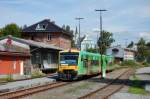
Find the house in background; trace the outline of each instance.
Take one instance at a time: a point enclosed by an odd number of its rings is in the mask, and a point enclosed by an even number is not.
[[[23,29],[22,32],[22,37],[25,39],[32,40],[38,42],[42,42],[56,46],[60,48],[67,49],[71,48],[71,41],[72,35],[71,33],[67,33],[67,32],[57,25],[56,25],[54,21],[50,21],[50,19],[45,19],[41,21],[30,26]]]
[[[1,45],[3,44],[0,44],[0,75],[22,75],[30,73],[31,72],[26,70],[30,68],[31,67],[26,66],[30,64],[25,64],[31,61],[30,60],[30,54],[27,52],[26,51],[22,52],[15,50],[13,46],[13,50],[11,44],[11,43],[8,39],[6,42],[6,46],[5,44]]]
[[[90,39],[87,33],[84,39],[81,43],[81,50],[84,50],[85,51],[90,48],[94,48],[95,46],[94,42],[92,42],[94,41]]]
[[[128,60],[135,60],[136,50],[135,49],[125,48],[124,48],[120,46],[113,46],[115,47],[111,47],[106,50],[106,55],[112,55],[114,57],[115,61],[115,63],[120,63],[121,61]]]
[[[29,63],[28,66],[31,67],[31,70],[38,68],[44,71],[49,70],[57,70],[58,66],[58,55],[60,50],[64,50],[61,48],[57,47],[50,44],[45,43],[41,42],[35,42],[37,41],[23,39],[10,36],[5,36],[7,37],[2,37],[0,40],[0,44],[5,45],[6,45],[6,42],[11,42],[12,51],[13,49],[17,49],[19,52],[22,51],[26,52],[26,51],[30,53],[31,55],[31,66]]]

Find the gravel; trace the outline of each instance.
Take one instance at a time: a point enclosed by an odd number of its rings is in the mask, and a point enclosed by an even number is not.
[[[75,99],[80,96],[82,96],[95,90],[101,87],[102,87],[108,83],[115,78],[118,77],[119,74],[126,70],[127,69],[121,69],[123,70],[118,70],[107,75],[107,78],[103,80],[99,80],[101,79],[99,77],[95,77],[87,80],[85,80],[71,84],[61,87],[53,89],[54,90],[48,90],[40,93],[34,94],[30,96],[23,98],[26,99]]]

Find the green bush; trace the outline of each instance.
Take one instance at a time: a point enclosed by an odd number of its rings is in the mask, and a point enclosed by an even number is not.
[[[128,92],[134,94],[143,94],[143,95],[147,94],[147,91],[144,89],[144,85],[143,87],[141,80],[140,82],[140,78],[139,80],[134,74],[131,79],[132,83],[132,86],[130,86]]]
[[[122,62],[121,65],[122,66],[127,66],[136,67],[141,65],[136,62],[132,60],[126,60]]]
[[[143,65],[147,67],[150,66],[150,63],[146,62],[144,62]]]
[[[32,79],[33,78],[37,78],[40,77],[45,76],[44,72],[43,74],[42,71],[38,70],[34,70],[31,74]]]

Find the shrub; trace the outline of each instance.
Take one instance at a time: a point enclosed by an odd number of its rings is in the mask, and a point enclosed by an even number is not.
[[[31,77],[34,78],[36,78],[41,77],[46,75],[43,73],[41,72],[43,71],[41,71],[37,69],[35,70],[31,73]]]
[[[150,66],[150,63],[146,62],[142,63],[142,64],[147,67]]]
[[[121,65],[122,66],[128,66],[135,67],[140,65],[136,62],[132,60],[126,60],[122,62]]]

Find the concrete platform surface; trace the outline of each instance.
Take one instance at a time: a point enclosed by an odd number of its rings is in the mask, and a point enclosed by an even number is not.
[[[108,98],[111,99],[150,99],[150,96],[146,95],[140,95],[127,93],[123,93],[117,92],[119,93],[116,93]]]
[[[10,82],[3,85],[0,85],[0,92],[11,91],[18,89],[27,88],[33,86],[41,85],[44,84],[54,82],[57,80],[51,78],[45,77],[42,78],[39,78],[27,80],[12,82]]]
[[[128,93],[128,89],[128,88],[127,89],[127,90],[124,90],[116,93],[109,97],[109,99],[150,99],[150,95],[148,93],[148,95],[134,94]],[[144,68],[140,68],[136,70],[135,74],[138,79],[144,82],[145,81],[150,81],[150,67],[142,67]],[[145,85],[145,90],[150,92],[150,83],[148,84]],[[128,87],[128,86],[125,86],[127,87]]]
[[[142,67],[144,68],[137,69],[135,74],[150,74],[150,67]]]

